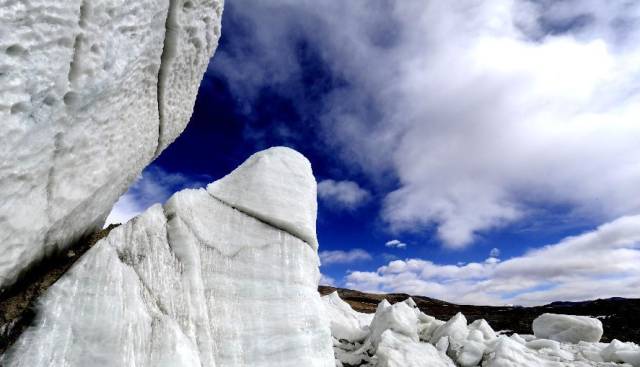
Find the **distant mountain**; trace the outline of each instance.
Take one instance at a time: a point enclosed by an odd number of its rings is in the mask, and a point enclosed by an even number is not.
[[[532,334],[531,325],[536,317],[544,313],[554,313],[578,315],[596,317],[602,321],[604,328],[603,343],[615,339],[634,342],[640,344],[640,299],[614,298],[575,302],[554,302],[547,305],[534,307],[508,306],[484,306],[460,305],[422,296],[411,296],[422,312],[442,320],[448,320],[458,312],[462,312],[467,318],[469,322],[479,319],[485,319],[497,331],[503,330],[509,333]],[[386,298],[392,304],[407,299],[410,295],[401,293],[383,294],[375,294],[346,289],[327,286],[319,286],[320,295],[326,295],[338,290],[340,297],[349,304],[356,311],[368,313],[374,313],[378,303]]]

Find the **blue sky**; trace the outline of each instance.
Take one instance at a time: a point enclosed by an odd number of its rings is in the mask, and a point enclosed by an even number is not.
[[[271,2],[231,1],[224,6],[222,39],[201,84],[192,119],[183,134],[154,162],[116,206],[109,221],[123,221],[184,187],[200,187],[227,174],[254,152],[277,144],[291,147],[309,157],[319,184],[318,232],[324,282],[370,291],[401,291],[465,303],[526,304],[615,296],[640,297],[640,272],[634,268],[640,255],[640,153],[640,46],[640,6],[627,2],[571,1],[464,1],[459,3],[414,1],[324,2],[280,0]]]

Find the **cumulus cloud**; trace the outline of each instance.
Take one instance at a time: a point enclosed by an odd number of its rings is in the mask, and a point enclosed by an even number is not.
[[[492,248],[489,254],[490,257],[494,258],[498,258],[500,255],[500,250],[497,248]]]
[[[336,284],[335,279],[327,275],[323,274],[322,273],[319,282],[319,284],[322,285],[335,286]]]
[[[365,2],[282,0],[265,3],[233,3],[235,16],[241,18],[252,46],[217,54],[216,61],[233,91],[246,98],[264,86],[305,80],[299,58],[301,40],[318,48],[319,59],[338,79],[346,81],[327,93],[322,102],[319,128],[327,146],[338,150],[345,162],[353,163],[377,178],[389,172],[397,178],[398,187],[386,196],[381,215],[393,230],[407,232],[432,227],[445,245],[457,249],[473,243],[479,233],[519,221],[549,206],[561,206],[596,223],[640,211],[639,123],[640,106],[640,2],[494,0]],[[255,50],[248,56],[245,49]]]
[[[346,180],[344,181],[337,181],[330,179],[326,179],[318,182],[318,195],[320,199],[343,208],[354,209],[356,208],[368,200],[370,196],[369,192],[362,188],[355,182]]]
[[[141,213],[149,207],[156,203],[163,203],[175,192],[187,188],[193,188],[205,186],[207,180],[194,179],[178,173],[169,173],[158,167],[152,165],[146,168],[126,193],[121,196],[112,209],[106,220],[105,226],[114,223],[124,223]]]
[[[443,265],[420,259],[394,260],[372,272],[351,272],[346,279],[347,287],[376,292],[403,292],[433,297],[459,303],[486,304],[507,304],[538,305],[560,300],[573,301],[618,296],[635,298],[640,297],[640,224],[640,215],[623,217],[602,225],[593,231],[564,239],[560,242],[527,252],[521,256],[502,261],[492,255],[485,262],[454,265]]]
[[[403,249],[407,247],[406,243],[400,241],[396,239],[388,241],[385,244],[386,247],[397,248]]]
[[[354,262],[371,260],[372,256],[365,250],[356,248],[348,251],[339,250],[321,251],[319,255],[322,265],[339,264],[353,263]]]

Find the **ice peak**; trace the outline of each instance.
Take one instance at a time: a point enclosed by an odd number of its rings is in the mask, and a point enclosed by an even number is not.
[[[318,244],[315,230],[316,226],[317,204],[317,189],[310,162],[300,153],[292,149],[284,147],[273,147],[254,154],[228,175],[219,180],[208,185],[207,190],[209,194],[234,208],[273,226],[283,230],[311,245],[312,249],[317,249]]]

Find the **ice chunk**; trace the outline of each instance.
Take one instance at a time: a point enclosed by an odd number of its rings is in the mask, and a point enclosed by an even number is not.
[[[457,353],[456,360],[462,367],[475,366],[481,361],[487,347],[487,344],[492,344],[496,337],[491,328],[483,319],[475,321],[469,325],[469,332],[465,341],[456,341],[461,344],[461,347]],[[451,351],[455,353],[455,350]]]
[[[0,18],[0,179],[0,291],[14,283],[25,270],[43,257],[62,251],[72,242],[100,227],[114,203],[136,178],[142,170],[187,125],[201,78],[219,37],[222,0],[39,0],[1,2]],[[160,114],[169,118],[170,123],[160,124]]]
[[[417,317],[413,309],[406,302],[401,302],[391,305],[384,299],[379,305],[370,326],[371,331],[370,338],[371,343],[375,348],[380,341],[383,333],[387,330],[391,330],[398,334],[402,335],[415,342],[419,341],[417,324],[418,322]]]
[[[633,351],[631,350],[623,350],[625,351],[620,351],[617,353],[618,357],[623,361],[621,362],[627,363],[633,366],[634,367],[640,367],[640,351],[638,350]]]
[[[433,345],[426,343],[420,343],[405,335],[399,334],[391,330],[387,330],[381,335],[381,339],[377,349],[378,367],[454,367],[455,365],[445,354],[438,351]]]
[[[419,336],[421,341],[429,342],[432,337],[434,332],[441,326],[445,324],[445,322],[437,319],[431,316],[425,314],[419,311],[418,318],[418,330]]]
[[[446,336],[444,336],[440,338],[440,339],[436,344],[435,342],[435,346],[437,350],[443,353],[446,353],[449,347],[449,338]]]
[[[440,338],[444,336],[448,336],[452,339],[459,341],[465,340],[468,336],[469,330],[467,326],[467,322],[465,317],[462,313],[458,313],[444,324],[437,329],[434,333],[432,337],[431,342],[433,343],[437,342]]]
[[[511,335],[510,338],[519,343],[523,345],[525,345],[527,341],[521,336],[517,333],[515,333]]]
[[[317,289],[319,261],[316,250],[295,236],[235,209],[213,197],[204,189],[180,191],[163,206],[156,205],[137,218],[114,230],[85,254],[78,263],[47,291],[39,302],[36,321],[17,341],[0,362],[4,366],[228,366],[291,366],[327,367],[335,365],[329,327]],[[315,186],[313,179],[303,181]]]
[[[614,338],[600,353],[600,355],[604,361],[621,363],[622,361],[617,354],[617,352],[627,349],[626,345],[620,341]]]
[[[544,348],[555,350],[561,349],[560,348],[560,343],[554,340],[544,339],[537,339],[528,342],[527,341],[525,345],[529,348],[531,349],[538,350]]]
[[[480,322],[475,323],[472,330],[467,325],[467,321],[465,317],[462,313],[458,313],[447,322],[437,328],[431,337],[431,343],[439,343],[445,336],[448,341],[448,347],[447,354],[460,365],[465,367],[477,365],[482,358],[486,347],[483,333],[480,329],[486,329],[483,331],[489,333],[485,326]]]
[[[323,297],[322,300],[325,307],[325,311],[330,322],[331,328],[331,333],[333,337],[339,340],[346,340],[352,342],[362,342],[369,334],[369,326],[373,318],[373,314],[365,314],[353,310],[350,305],[341,299],[337,291]]]
[[[614,338],[600,353],[600,355],[604,361],[610,362],[623,363],[625,362],[630,364],[635,367],[640,365],[640,347],[632,343],[624,343]]]
[[[468,326],[469,330],[478,330],[481,334],[483,341],[488,341],[494,340],[498,337],[495,332],[487,322],[483,319],[478,319],[473,322]]]
[[[491,354],[483,366],[488,367],[513,367],[517,366],[538,367],[561,367],[565,365],[559,363],[551,363],[543,358],[541,358],[535,350],[532,350],[512,339],[504,336],[500,336],[497,342],[495,349]]]
[[[404,301],[403,302],[407,304],[409,306],[413,308],[417,308],[417,305],[413,299],[414,298],[409,297]]]
[[[299,153],[291,149],[283,147],[274,147],[253,155],[231,174],[209,185],[206,189],[212,196],[237,209],[274,226],[284,230],[308,243],[312,248],[317,249],[317,240],[315,231],[317,207],[316,186],[309,161]]]
[[[532,326],[534,334],[537,338],[549,339],[561,342],[574,343],[578,343],[579,341],[598,342],[602,336],[603,330],[601,321],[597,319],[584,316],[579,316],[555,314],[545,313],[534,320]]]
[[[460,366],[466,367],[470,367],[475,366],[481,361],[486,347],[484,343],[472,340],[467,340],[462,343],[462,347],[459,352],[457,356],[456,360]]]

